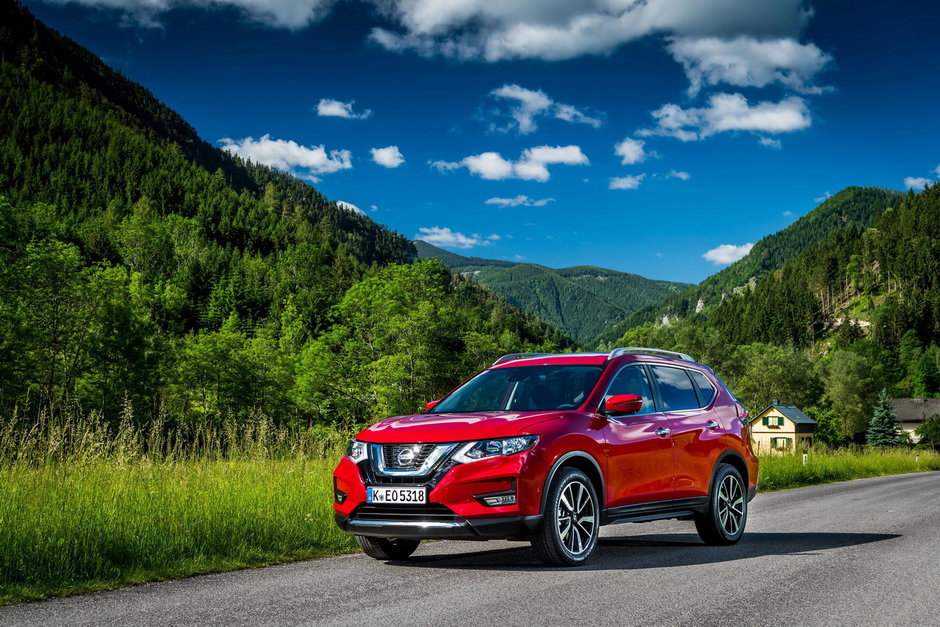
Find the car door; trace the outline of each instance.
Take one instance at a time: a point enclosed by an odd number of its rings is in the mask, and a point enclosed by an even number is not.
[[[607,423],[604,428],[607,445],[607,468],[608,508],[616,508],[671,499],[673,490],[673,454],[667,419],[655,406],[648,372],[643,364],[629,364],[620,369],[611,381],[602,401],[616,394],[637,394],[645,400],[641,409],[637,414],[606,416]]]
[[[695,375],[703,376],[698,372],[683,368],[661,365],[651,365],[650,368],[671,429],[674,457],[674,499],[681,499],[707,496],[712,469],[714,464],[717,441],[721,434],[719,424],[709,408],[716,391],[706,380],[703,385],[710,386],[699,391]]]

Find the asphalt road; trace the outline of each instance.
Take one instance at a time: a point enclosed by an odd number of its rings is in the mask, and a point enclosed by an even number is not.
[[[0,624],[59,625],[345,624],[432,625],[548,624],[643,625],[940,625],[940,472],[853,481],[760,495],[752,502],[747,530],[740,544],[732,547],[706,547],[700,543],[690,522],[673,521],[606,526],[593,560],[579,569],[552,569],[541,566],[527,544],[501,541],[426,543],[409,562],[378,562],[360,554],[140,586],[0,609]]]

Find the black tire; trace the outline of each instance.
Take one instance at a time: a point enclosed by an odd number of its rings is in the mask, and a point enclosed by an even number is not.
[[[706,513],[697,515],[694,520],[699,535],[706,545],[731,545],[737,543],[743,535],[747,517],[747,487],[740,473],[735,467],[728,464],[719,464],[715,474],[709,499],[709,507]]]
[[[586,562],[596,549],[600,525],[600,507],[595,487],[583,472],[574,468],[561,469],[548,490],[543,521],[531,542],[540,560],[547,564],[557,566],[578,566]]]
[[[404,560],[411,556],[420,544],[420,540],[412,539],[390,538],[376,538],[356,535],[355,538],[360,547],[365,554],[373,558],[380,560]]]

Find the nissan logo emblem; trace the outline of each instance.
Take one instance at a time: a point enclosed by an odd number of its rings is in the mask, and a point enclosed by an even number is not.
[[[400,466],[410,466],[413,462],[416,456],[416,451],[412,448],[406,448],[399,451],[397,457],[397,461]]]

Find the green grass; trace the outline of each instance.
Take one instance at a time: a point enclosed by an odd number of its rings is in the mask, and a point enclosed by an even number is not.
[[[355,542],[332,523],[331,472],[345,436],[337,432],[276,429],[265,419],[211,433],[207,428],[169,430],[158,424],[146,430],[133,427],[129,414],[120,428],[113,430],[93,419],[41,424],[30,429],[0,420],[0,605],[132,584],[335,554],[355,549]],[[811,452],[805,467],[800,455],[761,458],[760,489],[766,491],[864,477],[940,469],[940,457],[936,453],[903,451]]]
[[[149,453],[144,435],[129,428],[111,438],[97,425],[74,425],[30,437],[0,433],[0,604],[101,589],[130,584],[275,563],[349,551],[356,547],[350,535],[339,531],[332,519],[331,470],[336,461],[335,436],[326,448],[311,434],[272,431],[266,436],[243,431],[194,446],[169,445],[166,440]]]
[[[831,451],[809,451],[806,464],[804,466],[802,454],[792,455],[764,456],[760,457],[759,490],[764,492],[855,479],[936,470],[940,470],[940,454],[927,450],[889,449],[883,450],[848,449]]]

